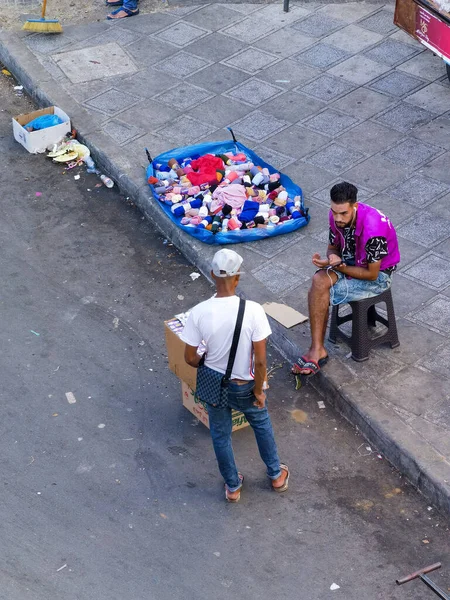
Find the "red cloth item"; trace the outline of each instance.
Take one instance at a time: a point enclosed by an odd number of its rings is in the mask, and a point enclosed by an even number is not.
[[[193,161],[189,165],[195,170],[186,174],[187,177],[193,185],[200,185],[204,183],[215,184],[218,180],[216,175],[216,171],[224,169],[224,164],[222,159],[211,154],[207,154]]]

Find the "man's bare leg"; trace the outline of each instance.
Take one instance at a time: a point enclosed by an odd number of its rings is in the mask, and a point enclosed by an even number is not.
[[[307,353],[304,354],[304,358],[317,362],[328,355],[324,345],[324,341],[329,312],[330,290],[331,286],[337,281],[337,275],[332,271],[321,270],[314,275],[311,288],[308,295],[309,316],[311,331],[311,346]],[[310,370],[300,370],[299,373],[310,374]]]

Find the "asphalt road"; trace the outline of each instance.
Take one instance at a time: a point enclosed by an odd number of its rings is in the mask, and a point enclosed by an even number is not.
[[[319,409],[319,398],[309,386],[296,393],[285,364],[271,380],[270,405],[282,460],[289,464],[292,474],[289,492],[281,496],[271,492],[249,428],[233,434],[239,466],[247,477],[240,504],[226,505],[207,430],[181,406],[179,381],[167,370],[162,321],[211,295],[212,288],[203,277],[193,282],[188,275],[195,270],[115,188],[95,187],[99,180],[81,170],[78,180],[42,155],[30,155],[12,139],[11,115],[29,111],[29,101],[15,95],[12,80],[0,75],[0,172],[1,210],[0,220],[1,320],[0,452],[2,459],[0,598],[6,600],[209,600],[275,598],[282,600],[322,600],[329,597],[350,600],[431,600],[434,596],[420,581],[396,588],[395,578],[439,560],[444,566],[434,577],[445,590],[450,584],[448,525],[376,452],[368,452],[363,439],[329,407]],[[270,364],[283,362],[271,348]],[[70,391],[77,402],[67,402]]]

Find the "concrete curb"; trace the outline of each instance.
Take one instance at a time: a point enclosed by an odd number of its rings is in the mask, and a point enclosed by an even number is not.
[[[311,381],[319,393],[367,438],[432,504],[445,513],[450,512],[450,483],[448,479],[449,467],[447,459],[436,451],[400,419],[389,405],[376,396],[365,382],[356,380],[343,361],[334,356],[325,372],[321,373]],[[132,198],[144,215],[209,279],[210,259],[216,248],[202,244],[183,232],[173,223],[166,218],[144,182],[141,170],[127,160],[120,148],[100,131],[89,113],[80,107],[52,78],[16,35],[3,32],[0,36],[0,60],[21,83],[28,94],[41,106],[56,104],[62,107],[70,115],[80,140],[88,146],[97,165],[117,182],[122,192]],[[300,349],[282,326],[271,319],[273,333],[272,342],[289,362],[293,362],[301,353]],[[244,283],[242,294],[246,296]]]

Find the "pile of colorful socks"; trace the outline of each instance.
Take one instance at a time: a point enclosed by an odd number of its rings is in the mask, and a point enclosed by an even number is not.
[[[306,216],[300,196],[289,197],[287,190],[280,184],[280,173],[269,173],[268,169],[254,164],[244,153],[235,154],[228,152],[218,155],[209,154],[187,157],[179,161],[173,157],[167,164],[160,163],[154,164],[154,175],[148,179],[160,201],[169,206],[174,216],[179,218],[182,225],[206,229],[214,233],[241,229],[274,227],[279,226],[288,221]]]

